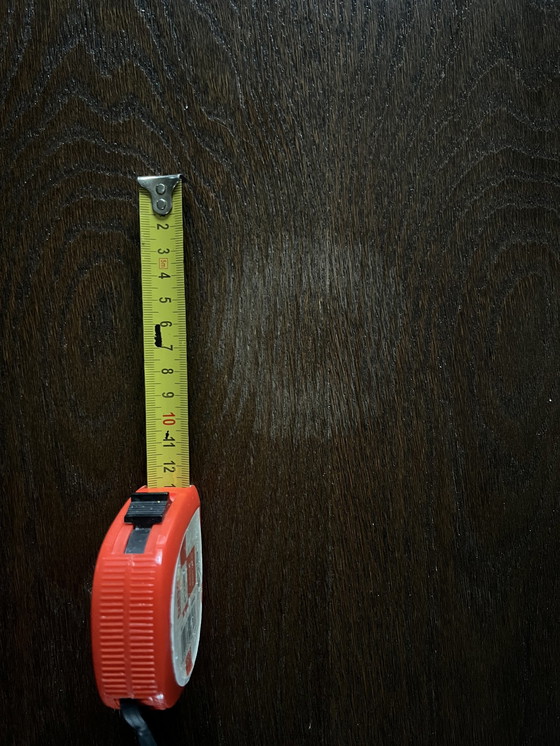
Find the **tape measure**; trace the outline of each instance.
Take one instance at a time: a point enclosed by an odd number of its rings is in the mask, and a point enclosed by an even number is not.
[[[202,563],[199,495],[189,478],[188,406],[181,175],[140,177],[140,217],[148,485],[137,490],[120,510],[101,546],[93,578],[91,621],[93,662],[98,690],[105,705],[121,710],[130,724],[136,728],[142,743],[139,713],[135,709],[137,702],[160,710],[173,706],[191,675],[198,649],[202,610]]]

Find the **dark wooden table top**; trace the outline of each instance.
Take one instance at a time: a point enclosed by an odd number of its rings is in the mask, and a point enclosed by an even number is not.
[[[6,1],[0,8],[1,382],[0,438],[3,496],[0,510],[2,687],[0,741],[8,746],[134,744],[133,735],[97,697],[90,660],[89,609],[93,565],[104,533],[127,496],[145,481],[139,234],[135,176],[184,171],[192,474],[203,496],[205,595],[201,648],[193,677],[176,709],[150,719],[159,744],[277,746],[551,744],[560,743],[559,527],[560,387],[559,127],[560,3],[554,0],[329,0],[313,2],[149,1],[115,3]]]

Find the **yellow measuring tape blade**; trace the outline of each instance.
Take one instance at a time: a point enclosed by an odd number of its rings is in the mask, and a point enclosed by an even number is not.
[[[190,485],[188,421],[187,337],[186,328],[182,204],[181,181],[172,191],[172,208],[170,213],[164,216],[156,214],[152,206],[152,196],[142,187],[139,192],[142,280],[147,466],[147,486],[151,488],[186,487]]]

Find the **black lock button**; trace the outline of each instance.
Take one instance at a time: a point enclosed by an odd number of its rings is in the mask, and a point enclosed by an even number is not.
[[[155,524],[161,523],[168,508],[171,503],[168,492],[137,492],[131,495],[131,503],[124,518],[124,522],[133,524],[133,528],[125,549],[125,553],[143,553],[151,528]]]

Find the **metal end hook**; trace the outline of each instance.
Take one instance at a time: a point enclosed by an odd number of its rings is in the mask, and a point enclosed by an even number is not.
[[[153,210],[157,215],[164,216],[168,215],[172,209],[172,203],[173,193],[175,188],[182,178],[182,174],[155,176],[146,176],[136,177],[140,186],[148,191],[151,197]]]

